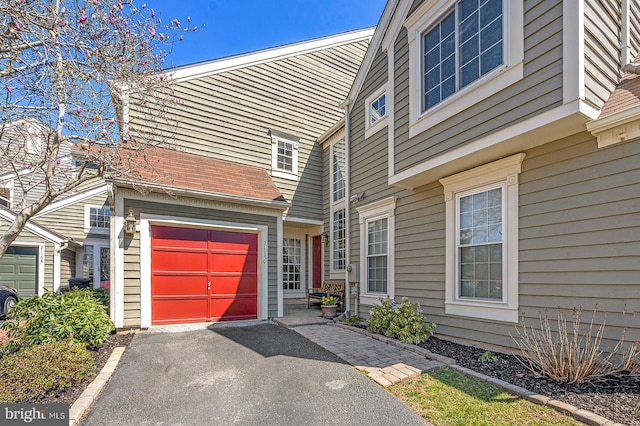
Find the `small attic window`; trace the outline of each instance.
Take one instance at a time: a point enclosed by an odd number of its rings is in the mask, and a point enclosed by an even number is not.
[[[270,131],[272,147],[272,176],[292,180],[298,180],[298,162],[299,142],[290,137]]]

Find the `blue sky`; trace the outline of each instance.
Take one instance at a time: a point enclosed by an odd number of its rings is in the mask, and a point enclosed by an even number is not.
[[[146,0],[147,7],[155,9],[165,23],[175,18],[184,23],[191,17],[191,26],[198,26],[197,32],[185,35],[184,41],[176,43],[166,65],[179,66],[258,50],[373,26],[377,24],[387,0],[189,0]]]

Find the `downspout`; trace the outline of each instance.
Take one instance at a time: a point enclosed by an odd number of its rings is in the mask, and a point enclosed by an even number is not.
[[[351,220],[350,213],[350,171],[351,173],[350,158],[350,132],[351,128],[350,109],[352,103],[351,99],[346,99],[340,106],[344,108],[345,120],[345,219],[345,261],[346,265],[345,272],[345,303],[346,309],[344,314],[347,318],[351,316],[351,297],[350,272],[352,268],[350,261],[351,257],[350,252],[350,234],[351,228],[350,224]],[[357,309],[355,314],[358,314]]]
[[[630,63],[634,58],[630,58],[630,9],[629,0],[622,0],[621,5],[621,68]]]

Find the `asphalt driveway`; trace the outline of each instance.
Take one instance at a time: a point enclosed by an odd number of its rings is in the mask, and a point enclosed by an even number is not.
[[[355,425],[371,424],[382,425],[425,425],[423,420],[389,393],[332,354],[293,331],[271,324],[221,328],[176,333],[143,333],[136,335],[113,376],[87,418],[83,421],[83,425],[275,425],[324,425],[330,424]]]

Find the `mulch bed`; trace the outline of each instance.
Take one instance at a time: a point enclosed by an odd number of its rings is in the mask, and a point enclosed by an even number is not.
[[[72,387],[68,388],[63,391],[52,393],[39,400],[30,402],[43,403],[63,403],[72,405],[79,397],[82,393],[91,383],[101,370],[106,363],[114,348],[121,346],[128,347],[134,335],[132,334],[112,334],[100,347],[91,351],[94,356],[95,370],[94,374],[88,377],[82,382]]]
[[[640,378],[622,377],[611,377],[606,380],[596,380],[576,385],[569,385],[557,382],[551,379],[536,375],[523,365],[515,356],[498,353],[492,353],[499,358],[494,362],[482,362],[481,357],[487,350],[455,343],[432,336],[429,340],[419,345],[429,351],[455,359],[457,364],[488,376],[494,377],[529,390],[593,412],[615,422],[636,426],[640,426]]]

